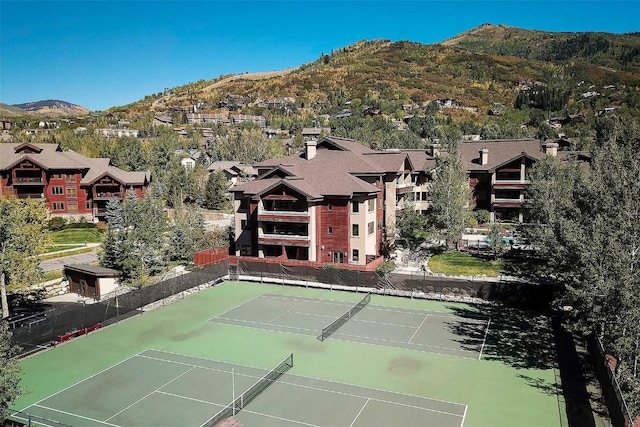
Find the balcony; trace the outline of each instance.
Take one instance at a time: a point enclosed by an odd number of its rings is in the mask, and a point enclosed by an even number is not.
[[[272,211],[260,210],[258,213],[258,221],[273,222],[303,223],[310,223],[310,216],[309,212],[305,211]]]
[[[415,186],[413,182],[408,184],[397,184],[396,187],[396,194],[405,194],[411,191],[412,191]]]
[[[493,185],[493,190],[522,190],[526,189],[529,185],[530,181],[528,180],[520,181],[522,180],[497,180]]]
[[[122,199],[122,194],[119,192],[96,192],[96,193],[93,198],[95,200],[109,200],[114,198],[118,199]]]
[[[258,238],[258,243],[264,245],[280,245],[289,246],[310,247],[310,237],[302,235],[278,234],[261,234]]]
[[[44,197],[44,193],[17,193],[16,196],[17,198],[22,199],[43,199]]]
[[[518,198],[517,199],[495,198],[492,204],[494,208],[522,208],[525,204],[525,200]]]
[[[42,177],[16,177],[12,182],[14,186],[21,185],[44,185]]]

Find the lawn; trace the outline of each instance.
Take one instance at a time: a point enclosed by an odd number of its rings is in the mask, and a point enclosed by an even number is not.
[[[435,273],[440,273],[448,275],[458,275],[473,276],[482,275],[496,277],[499,275],[502,269],[502,260],[499,259],[494,261],[486,260],[478,258],[466,253],[455,251],[448,251],[430,258],[428,264],[430,270]]]
[[[45,253],[51,253],[60,251],[73,249],[81,247],[83,247],[83,244],[68,244],[66,245],[58,245],[50,246],[46,248]]]
[[[96,229],[86,229],[75,228],[71,229],[67,229],[58,231],[52,233],[52,242],[57,245],[62,244],[70,244],[99,243],[101,240],[101,232]]]

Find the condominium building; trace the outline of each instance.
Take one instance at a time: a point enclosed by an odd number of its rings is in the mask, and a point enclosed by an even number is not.
[[[123,199],[127,190],[133,189],[138,197],[142,197],[146,191],[150,182],[150,175],[149,171],[139,172],[128,172],[111,165],[111,160],[107,158],[90,158],[72,151],[63,151],[58,144],[6,143],[0,145],[0,195],[4,197],[33,198],[46,200],[52,216],[65,216],[82,217],[96,221],[104,220],[107,202],[112,199]]]
[[[375,151],[354,140],[335,137],[326,137],[318,141],[306,141],[305,152],[278,159],[273,159],[254,165],[258,173],[257,179],[235,186],[230,190],[234,195],[236,254],[244,256],[267,257],[363,265],[379,256],[383,238],[395,236],[395,215],[402,210],[414,186],[417,176],[409,154],[399,151]]]

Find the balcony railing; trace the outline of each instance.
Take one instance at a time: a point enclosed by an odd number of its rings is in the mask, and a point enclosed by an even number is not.
[[[494,207],[509,207],[518,208],[524,206],[526,202],[525,199],[521,198],[496,198],[492,203]]]
[[[16,197],[20,199],[29,199],[33,198],[36,199],[40,199],[44,198],[44,193],[19,193],[15,195],[17,196]]]
[[[397,184],[396,187],[396,194],[404,194],[410,192],[415,187],[415,183],[405,183],[401,184]]]
[[[493,185],[493,189],[508,189],[519,190],[526,189],[531,182],[528,180],[497,180]]]
[[[121,199],[123,195],[119,192],[97,192],[94,197],[94,200],[105,200],[114,198]]]
[[[310,219],[310,214],[306,211],[274,211],[260,210],[258,213],[258,221],[277,222],[309,223]]]
[[[42,177],[16,177],[13,181],[13,185],[44,185]]]
[[[276,234],[265,234],[267,233],[259,235],[258,240],[258,244],[276,245],[295,246],[310,247],[310,237],[302,235]]]

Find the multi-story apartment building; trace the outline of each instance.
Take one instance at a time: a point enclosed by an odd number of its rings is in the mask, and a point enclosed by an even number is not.
[[[4,197],[15,196],[21,198],[36,198],[46,200],[52,216],[64,216],[83,217],[95,221],[104,220],[107,202],[113,198],[122,199],[128,189],[134,189],[138,197],[142,197],[146,191],[150,182],[150,172],[128,172],[112,166],[109,158],[90,158],[71,151],[62,151],[58,144],[6,143],[0,145],[0,195]]]
[[[412,191],[417,176],[409,154],[399,151],[374,151],[354,140],[335,137],[326,137],[318,141],[307,141],[305,152],[278,159],[271,159],[253,166],[258,170],[258,179],[235,186],[230,190],[234,195],[236,254],[244,256],[269,257],[362,265],[379,256],[383,238],[395,236],[395,215],[405,207],[404,201]]]
[[[442,154],[437,143],[424,150],[372,150],[353,140],[329,136],[317,141],[307,141],[305,152],[278,159],[267,160],[254,166],[258,173],[257,179],[238,185],[230,190],[234,195],[236,255],[262,257],[279,257],[320,262],[348,263],[360,265],[379,255],[383,238],[394,240],[396,219],[408,206],[424,214],[431,203],[430,193],[433,176],[437,175],[436,158]],[[525,222],[528,205],[525,198],[530,167],[546,155],[558,156],[558,144],[550,141],[541,145],[536,139],[460,141],[457,151],[468,174],[474,208],[489,210],[491,221]]]
[[[473,201],[475,208],[489,210],[491,222],[525,222],[528,209],[528,204],[525,198],[526,191],[529,184],[529,172],[534,163],[547,155],[557,156],[558,152],[558,144],[551,141],[541,145],[537,139],[521,139],[519,140],[492,140],[466,141],[458,144],[458,151],[468,172]]]

